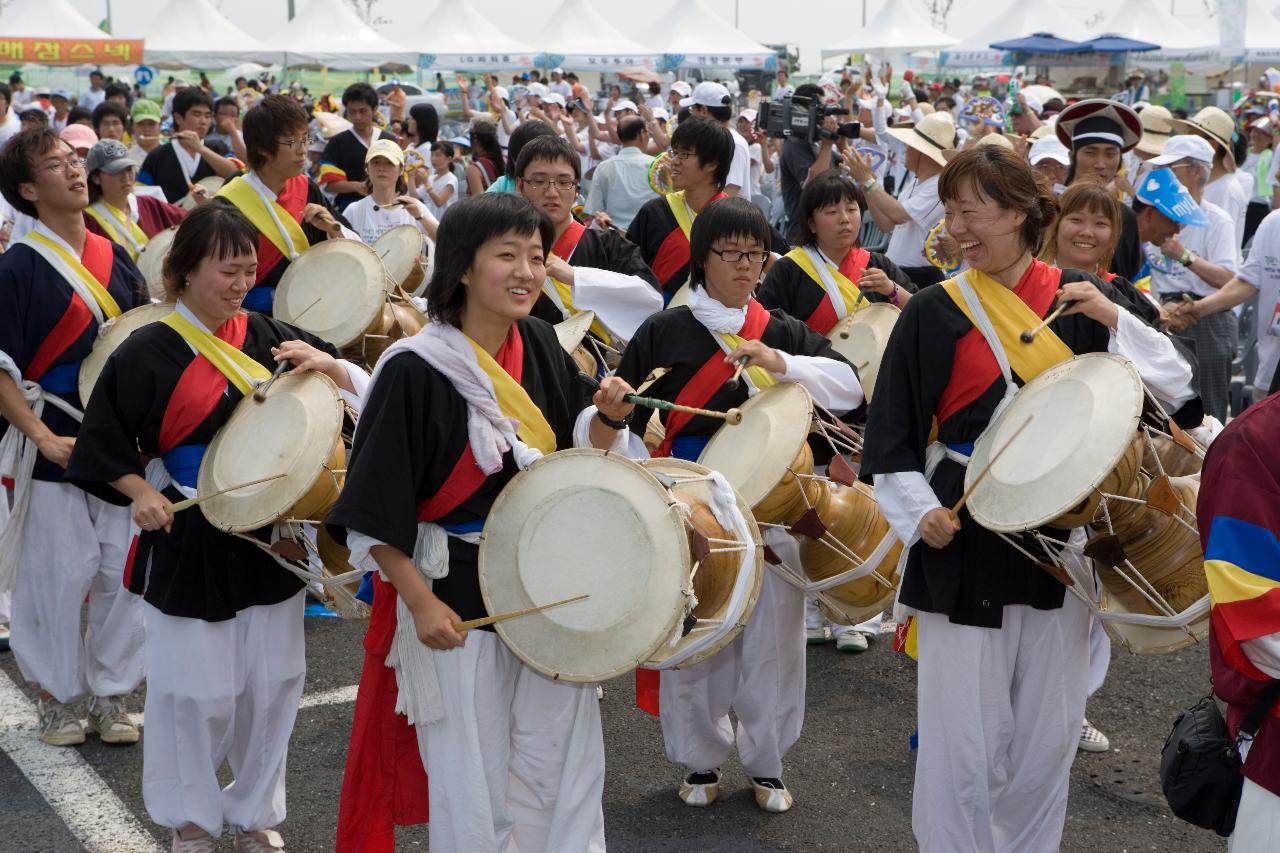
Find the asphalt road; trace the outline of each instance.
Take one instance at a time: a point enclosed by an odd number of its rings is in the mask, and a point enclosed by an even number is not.
[[[915,683],[914,663],[889,649],[886,635],[862,655],[840,654],[830,645],[809,648],[807,717],[803,737],[790,754],[785,778],[797,801],[792,812],[777,817],[759,812],[740,766],[726,767],[726,789],[720,802],[705,811],[686,808],[675,795],[679,771],[665,761],[658,722],[635,709],[630,677],[606,684],[603,711],[609,770],[604,802],[608,848],[615,853],[806,851],[913,851],[910,827]],[[1175,715],[1208,689],[1206,649],[1201,647],[1158,658],[1115,654],[1107,683],[1089,703],[1088,717],[1111,738],[1112,752],[1077,756],[1062,850],[1095,853],[1147,850],[1188,852],[1225,850],[1222,839],[1174,819],[1164,804],[1157,779],[1158,753]],[[0,748],[0,853],[69,853],[82,850],[123,853],[168,849],[168,833],[149,822],[141,797],[141,747],[106,747],[91,736],[71,769],[63,767],[66,752],[38,744],[17,691],[0,677]],[[291,851],[331,851],[352,708],[349,689],[358,680],[363,626],[334,619],[307,619],[308,672],[306,694],[288,757],[288,820],[279,828]],[[425,826],[400,832],[398,850],[427,850]],[[0,654],[0,670],[30,698],[33,692],[21,680],[11,654]],[[121,841],[131,825],[139,843]],[[109,809],[113,793],[122,807]],[[141,695],[130,710],[142,711]]]

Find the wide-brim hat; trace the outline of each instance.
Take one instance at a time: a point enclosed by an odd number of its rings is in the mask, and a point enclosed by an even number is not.
[[[1058,140],[1074,151],[1075,143],[1086,144],[1105,142],[1118,145],[1124,153],[1135,147],[1144,132],[1139,114],[1126,105],[1106,99],[1088,99],[1071,105],[1058,114],[1055,129]]]
[[[1002,133],[991,133],[981,137],[976,141],[972,147],[987,146],[992,146],[1005,149],[1013,152],[1013,147],[1012,143],[1006,135]],[[960,152],[953,148],[941,152],[945,161],[949,161],[958,156]]]
[[[886,131],[907,146],[914,149],[927,156],[941,166],[946,166],[946,161],[943,152],[954,148],[956,128],[948,112],[936,112],[925,116],[911,128],[891,128]]]
[[[1155,156],[1161,153],[1165,144],[1170,140],[1173,123],[1173,115],[1166,107],[1158,105],[1149,105],[1139,113],[1143,128],[1143,134],[1141,139],[1135,147],[1140,152]]]
[[[1224,162],[1228,172],[1233,172],[1237,169],[1232,148],[1232,139],[1234,132],[1234,122],[1230,115],[1218,107],[1204,107],[1190,119],[1173,119],[1172,124],[1182,129],[1201,133],[1225,153]]]

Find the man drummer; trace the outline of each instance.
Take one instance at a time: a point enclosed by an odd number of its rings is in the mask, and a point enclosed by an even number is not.
[[[334,211],[318,185],[306,174],[308,134],[307,114],[297,102],[287,96],[269,95],[247,112],[243,124],[243,133],[249,160],[249,171],[227,182],[216,194],[240,209],[259,231],[255,285],[244,298],[245,309],[271,315],[276,287],[289,264],[316,242],[337,238],[360,239],[341,216]]]
[[[141,601],[122,588],[130,535],[128,512],[88,496],[63,479],[79,428],[78,376],[81,360],[90,353],[101,323],[147,301],[140,274],[124,248],[86,230],[83,215],[90,194],[84,163],[55,131],[44,129],[21,132],[0,153],[0,191],[11,207],[36,219],[35,229],[0,256],[0,416],[7,426],[2,443],[18,451],[29,441],[38,452],[33,468],[16,472],[15,511],[3,547],[16,549],[17,583],[13,598],[12,647],[22,675],[39,686],[40,738],[57,747],[80,744],[86,739],[76,704],[87,697],[89,723],[105,743],[136,743],[140,734],[126,712],[124,698],[143,680]],[[88,631],[81,630],[81,605],[89,595]]]
[[[90,232],[104,236],[123,246],[135,262],[140,251],[155,234],[180,223],[187,214],[183,209],[155,197],[136,195],[133,191],[138,163],[132,159],[123,143],[112,139],[104,139],[90,150],[85,167],[88,175],[90,204],[85,211],[85,225]]]
[[[532,314],[554,324],[587,309],[595,312],[600,321],[596,334],[606,333],[603,343],[629,340],[644,319],[664,307],[658,281],[634,244],[610,229],[588,228],[573,217],[572,209],[581,175],[581,159],[569,144],[558,136],[544,135],[530,140],[521,150],[515,166],[516,189],[537,208],[548,215],[555,229],[555,241],[546,263],[548,274]]]

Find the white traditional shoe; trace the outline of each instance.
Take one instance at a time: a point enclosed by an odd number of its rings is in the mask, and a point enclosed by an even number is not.
[[[824,625],[813,627],[807,625],[805,631],[807,644],[811,645],[824,644],[830,639],[830,633],[828,627]]]
[[[1088,720],[1084,718],[1078,747],[1081,751],[1100,753],[1109,751],[1110,746],[1108,737],[1092,725]]]
[[[852,653],[858,653],[866,651],[869,645],[868,639],[866,635],[858,631],[847,631],[836,636],[835,641],[835,646],[838,651]]]
[[[174,829],[172,833],[172,841],[170,853],[218,853],[215,839],[196,826],[188,826],[182,830]]]
[[[110,744],[136,744],[141,737],[137,727],[130,719],[126,710],[123,695],[110,697],[92,697],[88,710],[88,720],[90,728],[97,732],[101,741]]]
[[[759,808],[769,813],[782,813],[791,809],[794,801],[792,795],[780,779],[770,779],[751,777],[751,782],[754,790],[756,802]]]
[[[281,853],[285,850],[282,836],[276,830],[261,830],[249,832],[237,828],[235,832],[235,853]]]
[[[38,714],[41,731],[41,739],[44,743],[55,746],[71,746],[83,744],[85,740],[84,729],[74,708],[52,699],[40,698],[38,702]]]
[[[678,793],[682,801],[687,805],[693,807],[705,807],[711,805],[718,799],[722,772],[718,769],[690,773],[681,782]]]

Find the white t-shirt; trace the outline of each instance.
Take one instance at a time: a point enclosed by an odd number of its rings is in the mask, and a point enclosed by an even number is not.
[[[451,187],[453,191],[443,205],[438,206],[432,202],[424,187],[419,187],[418,194],[427,211],[438,220],[443,216],[444,212],[459,199],[457,176],[450,170],[441,175],[433,172],[431,176],[431,188],[435,193],[440,194],[447,188]]]
[[[1256,312],[1256,331],[1258,347],[1258,365],[1254,386],[1265,390],[1269,388],[1280,358],[1280,218],[1279,211],[1274,211],[1265,217],[1255,233],[1249,255],[1237,274],[1239,278],[1259,289],[1258,306]]]
[[[1237,247],[1242,246],[1245,214],[1250,196],[1233,174],[1224,175],[1208,184],[1203,191],[1203,200],[1216,205],[1224,211],[1231,220],[1235,229]]]
[[[748,147],[749,155],[750,192],[752,197],[762,194],[764,170],[763,163],[763,151],[760,143],[750,143]]]
[[[411,225],[418,227],[415,217],[428,212],[426,207],[415,201],[416,209],[412,214],[404,205],[398,205],[388,208],[383,208],[377,205],[372,196],[365,196],[347,207],[343,212],[352,229],[365,244],[372,244],[387,231],[402,225]]]
[[[497,139],[501,148],[505,152],[508,146],[511,134],[519,124],[519,120],[514,111],[510,108],[506,108],[501,116],[496,120],[496,133]],[[504,120],[511,123],[513,130],[508,132]]]
[[[937,175],[920,182],[914,175],[898,198],[911,220],[894,228],[885,255],[900,267],[917,268],[930,265],[924,254],[924,243],[929,233],[944,216],[944,210],[939,198]]]
[[[727,179],[727,185],[737,185],[740,189],[740,193],[749,200],[751,196],[750,163],[749,147],[745,139],[735,129],[730,128],[735,147],[733,159]]]
[[[1211,223],[1205,227],[1185,227],[1179,235],[1183,246],[1210,262],[1224,267],[1233,272],[1239,267],[1239,255],[1235,238],[1235,224],[1222,208],[1208,201],[1206,196],[1199,205]],[[1160,248],[1149,243],[1143,243],[1142,250],[1151,271],[1151,290],[1156,295],[1187,292],[1200,296],[1209,296],[1217,290],[1179,262],[1164,255]]]

